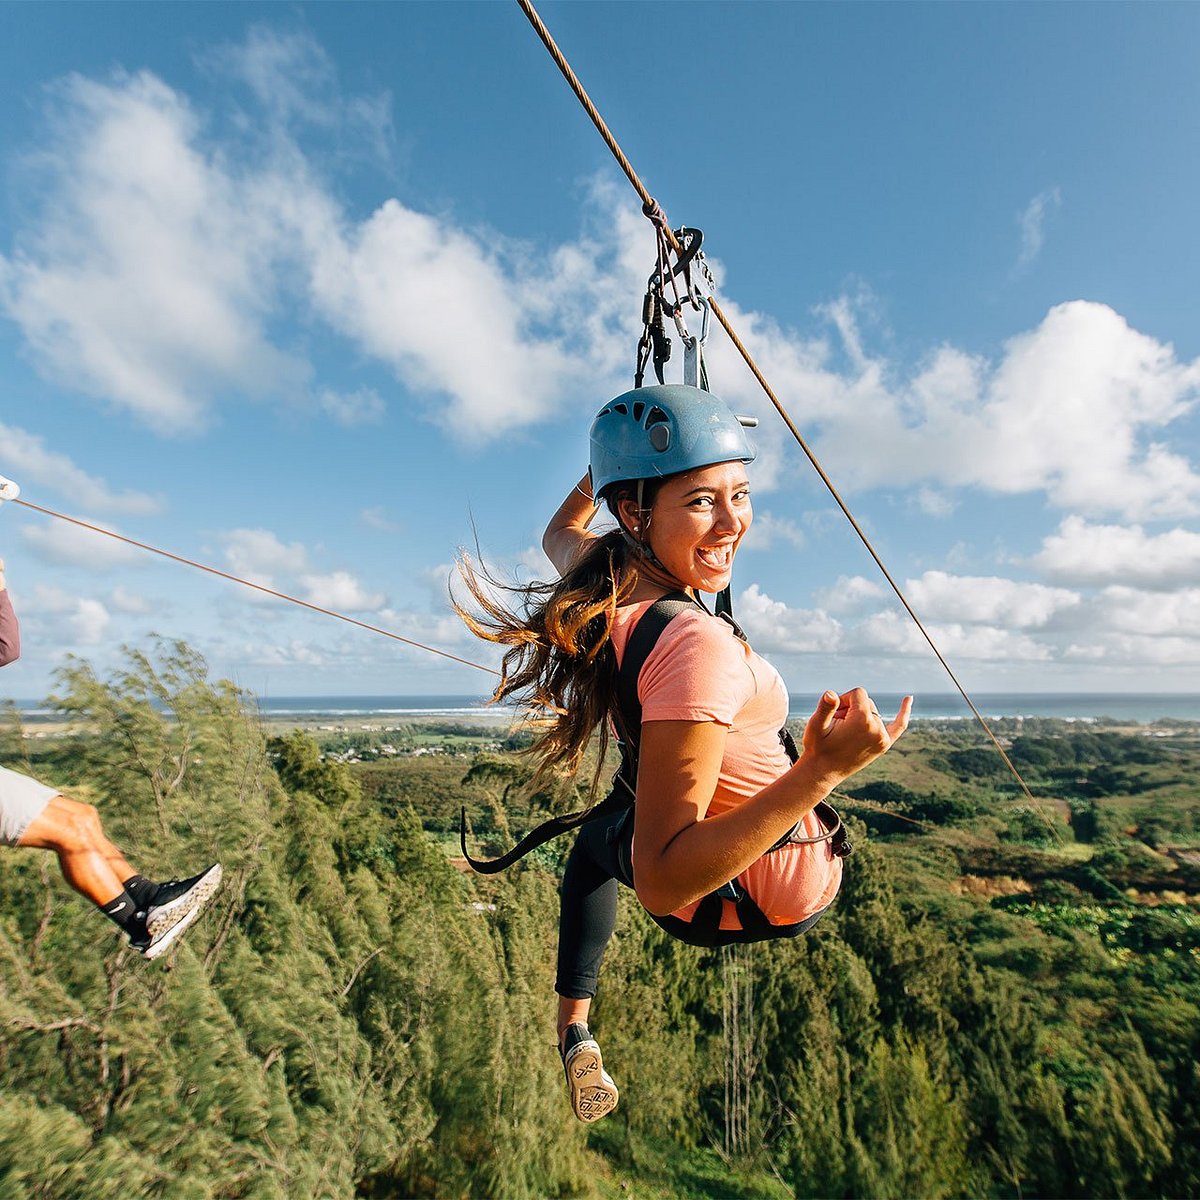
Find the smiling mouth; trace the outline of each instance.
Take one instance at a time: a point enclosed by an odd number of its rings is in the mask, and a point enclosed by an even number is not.
[[[722,570],[731,566],[734,547],[732,543],[719,546],[699,548],[695,554],[703,564],[711,569]]]

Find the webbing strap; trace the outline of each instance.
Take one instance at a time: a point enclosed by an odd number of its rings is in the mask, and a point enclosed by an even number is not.
[[[642,667],[668,623],[687,607],[696,607],[696,603],[683,592],[672,592],[654,602],[638,621],[628,641],[617,678],[614,715],[621,737],[622,761],[613,779],[613,788],[603,800],[586,809],[552,818],[536,827],[503,855],[491,860],[477,860],[470,855],[466,843],[466,807],[462,807],[460,817],[460,845],[464,859],[477,873],[494,874],[505,869],[533,850],[560,835],[591,821],[601,819],[632,806],[636,795],[636,769],[637,735],[641,725],[641,705],[637,693],[637,681]]]
[[[618,673],[615,694],[615,716],[623,745],[632,751],[635,768],[642,721],[642,707],[638,693],[638,686],[641,670],[668,624],[685,610],[699,607],[696,601],[680,590],[666,594],[653,603],[637,622],[628,640]]]

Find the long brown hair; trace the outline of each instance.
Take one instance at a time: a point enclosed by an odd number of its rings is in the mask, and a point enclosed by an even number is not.
[[[575,775],[594,730],[600,729],[599,758],[591,789],[594,798],[609,739],[607,720],[618,668],[610,637],[618,608],[637,586],[639,555],[632,549],[620,527],[596,537],[556,582],[535,582],[522,586],[506,585],[462,554],[458,570],[480,613],[473,613],[453,599],[455,610],[476,636],[509,647],[502,658],[501,679],[493,694],[492,703],[515,699],[538,734],[527,752],[539,761],[529,787],[534,791],[552,776]],[[634,485],[625,484],[604,499],[616,517],[619,498],[634,495]],[[645,512],[652,505],[660,480],[644,482],[639,498]],[[518,599],[516,608],[509,608],[496,597],[505,591]]]

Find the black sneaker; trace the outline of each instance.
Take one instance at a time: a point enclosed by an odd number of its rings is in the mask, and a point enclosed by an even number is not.
[[[159,886],[145,915],[146,939],[132,943],[147,959],[154,959],[164,952],[188,927],[199,915],[205,904],[215,895],[222,878],[222,869],[219,862],[197,875],[185,880],[165,882]]]
[[[573,1111],[579,1120],[590,1123],[600,1119],[615,1109],[620,1095],[614,1082],[604,1069],[600,1049],[586,1025],[582,1023],[574,1023],[567,1028],[560,1051],[570,1092]]]

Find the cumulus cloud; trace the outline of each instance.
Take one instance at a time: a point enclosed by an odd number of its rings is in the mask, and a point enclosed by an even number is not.
[[[118,584],[109,595],[108,606],[112,611],[126,615],[144,615],[151,611],[150,602],[144,597]]]
[[[620,387],[637,319],[628,298],[639,293],[645,277],[646,223],[604,186],[596,189],[578,238],[539,248],[388,198],[366,217],[350,212],[299,140],[298,129],[344,129],[354,101],[341,96],[331,65],[312,39],[257,30],[221,60],[256,94],[271,132],[258,145],[241,124],[232,134],[152,74],[66,80],[41,156],[42,201],[0,264],[0,309],[17,323],[42,371],[167,433],[200,429],[226,397],[295,397],[343,422],[375,420],[383,403],[370,388],[324,388],[309,360],[274,334],[280,320],[297,316],[331,329],[369,358],[388,367],[429,418],[468,443],[506,436],[561,409],[561,397]],[[1170,425],[1197,406],[1200,368],[1102,304],[1079,300],[1055,306],[1037,327],[1014,336],[993,359],[942,345],[914,370],[872,349],[873,299],[862,288],[822,305],[817,335],[786,327],[726,296],[722,306],[841,488],[912,488],[923,512],[944,516],[963,487],[1001,494],[1043,492],[1054,505],[1082,515],[1115,513],[1128,521],[1185,517],[1200,511],[1200,473],[1170,440]],[[726,400],[763,418],[754,483],[765,489],[792,475],[797,453],[726,338],[709,343],[709,364]],[[1050,189],[1028,208],[1028,245],[1036,244],[1056,197]],[[362,109],[360,127],[384,132],[386,106],[378,96]],[[759,537],[794,537],[768,525]]]
[[[924,622],[936,645],[951,664],[961,660],[1045,662],[1052,658],[1052,648],[1031,635],[998,626],[973,623],[943,622]],[[874,614],[856,626],[852,643],[846,647],[850,653],[929,658],[931,651],[922,634],[905,614],[889,611]]]
[[[105,606],[98,600],[78,597],[56,587],[37,585],[28,600],[23,602],[23,610],[42,619],[42,639],[52,639],[60,645],[89,646],[102,644],[112,618]]]
[[[271,264],[281,233],[261,204],[247,203],[244,181],[223,166],[218,152],[201,147],[202,122],[185,99],[151,74],[141,73],[104,84],[73,75],[58,86],[59,107],[39,159],[46,185],[40,216],[21,238],[14,256],[0,259],[0,307],[19,325],[41,370],[54,380],[126,410],[162,433],[190,432],[204,426],[213,397],[228,388],[246,396],[303,388],[308,366],[272,345],[265,328],[273,300]]]
[[[271,588],[277,574],[294,575],[307,570],[309,562],[307,549],[300,543],[283,544],[270,530],[242,528],[229,531],[221,535],[225,558],[230,572]]]
[[[346,571],[335,571],[328,574],[305,574],[298,578],[303,590],[301,598],[321,607],[335,610],[364,611],[380,609],[386,601],[385,593],[368,591],[356,578]]]
[[[799,377],[795,391],[804,396],[806,387],[822,398],[809,417],[819,431],[815,441],[828,469],[844,484],[860,488],[936,484],[939,488],[974,487],[1001,494],[1043,491],[1055,505],[1081,513],[1116,512],[1130,519],[1179,517],[1200,511],[1200,476],[1189,461],[1168,447],[1166,427],[1195,407],[1200,396],[1200,361],[1180,362],[1171,347],[1131,328],[1121,316],[1103,304],[1075,301],[1054,307],[1037,329],[1012,338],[996,364],[945,346],[907,383],[889,384],[885,363],[870,361],[850,379],[833,378],[819,389],[819,364],[807,364],[808,386]]]
[[[781,542],[787,542],[794,548],[802,548],[807,540],[805,533],[792,519],[764,512],[756,512],[750,529],[743,539],[740,550],[767,550]]]
[[[243,132],[259,124],[251,114],[230,131],[147,71],[100,81],[73,76],[59,84],[58,105],[38,158],[43,199],[9,256],[0,256],[0,309],[19,325],[40,369],[49,377],[116,406],[164,434],[202,430],[223,395],[306,400],[342,423],[378,419],[383,403],[371,389],[313,389],[314,368],[303,354],[277,344],[271,323],[298,306],[386,365],[426,403],[425,413],[465,441],[479,441],[538,419],[559,404],[569,382],[595,381],[614,368],[613,323],[633,320],[622,239],[636,227],[643,248],[646,230],[623,219],[608,223],[603,240],[586,239],[538,253],[490,231],[460,229],[449,216],[425,213],[392,197],[364,219],[353,218],[293,135],[295,125],[357,126],[386,140],[385,102],[343,99],[328,59],[312,39],[255,28],[245,44],[208,57],[246,82],[267,111],[269,132],[257,143]]]
[[[1046,578],[1078,586],[1116,584],[1152,589],[1170,589],[1183,585],[1200,583],[1200,534],[1180,527],[1158,534],[1150,534],[1140,525],[1125,526],[1093,524],[1078,516],[1069,516],[1061,524],[1057,532],[1043,539],[1041,550],[1029,560]]]
[[[842,638],[842,627],[838,621],[823,611],[792,608],[762,592],[757,584],[753,584],[739,595],[736,608],[737,618],[753,645],[763,652],[793,653],[831,652],[839,648]]]
[[[378,610],[386,604],[386,594],[364,586],[356,576],[345,570],[323,572],[313,569],[309,550],[301,542],[283,543],[271,530],[243,528],[227,531],[219,536],[230,573],[262,586],[295,595],[309,603],[328,609],[358,612]]]
[[[38,484],[70,497],[73,503],[86,510],[99,510],[137,515],[151,514],[162,510],[162,500],[136,491],[114,492],[107,484],[77,466],[67,455],[47,448],[44,438],[0,421],[0,461],[24,489],[30,483]]]
[[[862,576],[840,576],[832,587],[819,590],[816,594],[815,598],[820,606],[833,613],[844,614],[860,613],[874,606],[886,593],[884,586]]]
[[[1011,629],[1029,629],[1044,626],[1060,611],[1078,606],[1081,602],[1081,596],[1074,591],[997,577],[958,576],[934,570],[904,584],[905,593],[921,618],[939,622],[992,623]]]
[[[89,570],[104,571],[120,567],[144,565],[148,556],[142,551],[88,529],[61,521],[51,520],[47,524],[25,526],[21,532],[23,540],[42,562],[63,566],[81,567]],[[91,522],[101,528],[111,528],[99,522]]]
[[[1111,586],[1103,589],[1096,601],[1103,624],[1112,631],[1147,638],[1177,637],[1190,639],[1200,644],[1200,588],[1183,589],[1174,593],[1151,592],[1125,586]]]

